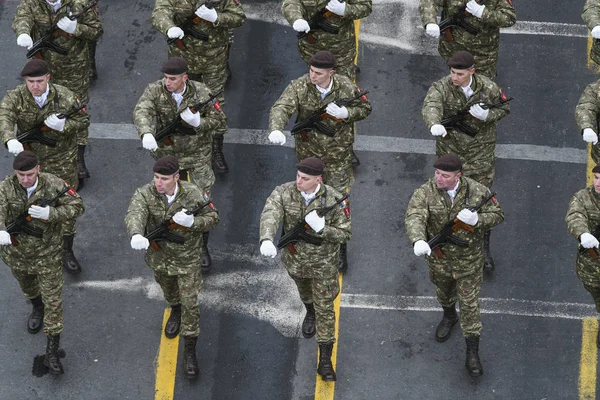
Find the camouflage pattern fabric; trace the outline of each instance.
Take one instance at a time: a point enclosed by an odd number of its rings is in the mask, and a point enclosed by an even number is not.
[[[579,133],[583,135],[583,130],[587,128],[593,129],[597,134],[599,133],[598,116],[600,113],[600,80],[599,80],[586,86],[575,109],[575,119],[579,129]],[[592,145],[591,155],[595,164],[600,163],[600,144]]]
[[[436,137],[436,155],[439,156],[450,153],[458,155],[463,163],[463,175],[473,178],[489,188],[492,184],[495,173],[496,122],[509,114],[509,105],[507,103],[497,108],[490,109],[487,121],[482,121],[468,115],[465,120],[468,125],[478,130],[477,136],[472,137],[456,129],[447,129],[448,133],[445,138]],[[473,94],[468,101],[463,91],[459,86],[453,85],[449,75],[433,83],[424,100],[422,111],[422,116],[428,130],[435,124],[440,124],[443,119],[450,117],[475,104],[481,102],[492,104],[500,101],[503,94],[497,84],[488,78],[475,73],[471,87]]]
[[[66,112],[76,107],[76,96],[71,90],[59,85],[49,84],[50,89],[46,103],[41,109],[38,105],[29,91],[23,83],[13,90],[9,90],[0,103],[0,131],[1,139],[4,144],[11,139],[16,139],[15,125],[19,133],[26,131],[43,122],[50,114]],[[37,155],[42,171],[51,173],[65,180],[71,185],[76,188],[78,184],[77,155],[77,133],[89,126],[89,116],[81,111],[67,118],[63,132],[58,132],[51,130],[45,131],[44,135],[57,141],[57,146],[53,148],[39,143],[34,143],[30,145],[32,151]]]
[[[198,297],[202,282],[202,276],[199,268],[191,269],[186,273],[173,276],[156,270],[154,274],[156,282],[161,286],[165,299],[170,306],[181,304],[181,325],[180,336],[199,336],[200,331],[199,322],[199,314]]]
[[[102,25],[94,8],[91,8],[79,19],[74,35],[65,34],[54,39],[55,43],[67,49],[68,53],[64,55],[48,50],[41,50],[42,58],[48,62],[51,70],[50,74],[54,83],[67,87],[77,95],[83,103],[88,103],[89,97],[89,68],[83,68],[82,65],[89,65],[89,53],[87,41],[92,40],[97,40],[103,33]],[[63,0],[57,12],[44,0],[21,0],[12,23],[12,27],[17,37],[21,34],[29,34],[35,42],[50,30],[54,24],[69,12],[76,14],[89,4],[89,0]],[[87,145],[88,131],[86,126],[77,133],[77,145]]]
[[[339,293],[339,281],[337,275],[326,278],[313,279],[307,278],[301,278],[290,275],[297,286],[302,302],[306,304],[313,304],[315,309],[316,323],[316,339],[318,343],[333,343],[336,341],[335,334],[335,316],[334,301]]]
[[[167,145],[162,141],[158,143],[159,148],[152,152],[152,157],[156,159],[168,155],[177,156],[181,169],[192,170],[192,182],[201,188],[210,188],[214,183],[215,179],[211,164],[212,160],[212,147],[213,135],[217,134],[226,128],[226,118],[216,101],[206,105],[200,112],[200,124],[196,129],[184,123],[184,127],[195,130],[195,135],[174,135],[172,145]],[[148,85],[135,107],[133,114],[133,119],[140,138],[146,133],[154,134],[180,115],[187,107],[208,100],[210,93],[209,89],[203,83],[187,80],[186,86],[180,106],[178,107],[170,92],[165,88],[163,81],[159,80]]]
[[[309,32],[316,42],[311,44],[306,36],[298,41],[299,54],[306,63],[317,52],[323,50],[329,51],[335,56],[337,65],[336,70],[338,74],[347,76],[351,81],[355,80],[354,62],[356,55],[356,39],[354,21],[369,16],[372,11],[372,0],[350,0],[345,2],[346,6],[344,17],[339,15],[329,12],[327,20],[331,25],[339,29],[338,34],[331,34],[319,29],[313,29]],[[301,19],[308,21],[319,12],[328,4],[329,0],[282,0],[282,14],[291,26],[296,20]]]
[[[596,26],[600,25],[600,2],[597,0],[586,0],[582,14],[582,18],[585,23],[590,31]],[[595,63],[600,65],[600,40],[596,39],[593,39],[591,48],[590,53],[590,57]]]
[[[496,78],[496,66],[498,57],[500,36],[500,28],[510,27],[516,23],[516,13],[511,0],[486,0],[485,8],[481,19],[467,13],[465,21],[477,28],[480,32],[474,35],[461,28],[456,27],[450,28],[451,33],[454,40],[448,41],[442,32],[440,36],[438,49],[440,54],[446,61],[459,51],[468,51],[474,56],[477,73],[484,75],[493,80]],[[442,7],[441,21],[463,11],[468,0],[420,0],[419,10],[423,27],[430,23],[439,24],[436,18],[439,7]]]
[[[349,114],[348,118],[340,122],[330,119],[322,120],[323,124],[336,131],[335,135],[331,137],[313,130],[305,134],[297,134],[295,140],[295,150],[298,161],[309,157],[317,157],[325,163],[325,177],[328,183],[343,192],[355,182],[352,170],[352,148],[354,141],[354,122],[364,119],[371,113],[371,106],[367,98],[363,97],[346,106]],[[305,74],[289,84],[270,110],[269,127],[270,131],[284,129],[293,114],[297,114],[297,121],[303,120],[322,107],[330,102],[342,99],[355,97],[359,92],[357,86],[344,76],[334,75],[332,89],[323,100],[315,85],[311,83],[309,75]]]
[[[584,289],[590,293],[592,297],[595,304],[596,310],[599,314],[600,312],[600,286],[592,286],[584,284]]]

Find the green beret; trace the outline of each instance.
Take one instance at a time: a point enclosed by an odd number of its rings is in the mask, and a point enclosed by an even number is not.
[[[462,170],[462,162],[458,156],[454,154],[447,154],[438,158],[438,160],[433,164],[434,168],[444,171],[449,172],[458,172]]]
[[[17,171],[28,171],[34,168],[38,165],[38,160],[36,155],[31,151],[26,150],[19,153],[15,158],[13,162],[13,169]]]
[[[474,67],[475,62],[474,58],[472,54],[466,51],[459,51],[447,61],[447,65],[451,68],[459,69],[463,70],[466,69],[470,69]]]
[[[324,163],[320,159],[313,157],[309,157],[304,159],[296,165],[297,170],[303,173],[313,176],[319,176],[323,175],[324,169]]]
[[[172,156],[164,156],[156,161],[153,168],[153,172],[163,175],[173,175],[179,171],[179,164],[178,159]]]
[[[186,60],[181,57],[176,57],[168,60],[162,65],[161,72],[171,75],[178,75],[182,74],[187,73],[188,69],[188,65]]]
[[[314,67],[318,68],[327,69],[335,69],[336,61],[334,56],[331,52],[327,51],[319,51],[312,56],[309,60],[309,64]]]
[[[23,77],[38,77],[43,76],[49,73],[49,66],[46,61],[39,59],[35,58],[28,61],[25,65],[20,74]]]

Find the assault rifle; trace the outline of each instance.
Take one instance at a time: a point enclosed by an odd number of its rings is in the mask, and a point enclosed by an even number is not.
[[[37,238],[42,238],[43,232],[40,228],[32,227],[29,223],[33,219],[29,214],[28,209],[19,214],[6,228],[6,231],[10,234],[12,246],[18,246],[18,241],[15,236],[24,234],[36,237]],[[75,190],[65,182],[62,190],[58,192],[55,196],[49,199],[42,199],[37,205],[41,207],[52,206],[60,197],[66,193],[74,197],[75,195]]]
[[[307,140],[306,135],[309,130],[317,130],[318,132],[330,137],[334,137],[336,133],[336,130],[327,126],[321,122],[321,120],[328,119],[332,119],[341,123],[342,120],[336,118],[326,112],[326,108],[329,103],[314,112],[305,119],[296,123],[291,130],[291,135],[301,134],[304,141]],[[369,93],[368,91],[358,93],[355,97],[347,99],[347,98],[331,102],[341,107],[349,104]]]
[[[469,110],[471,106],[469,106],[456,114],[446,118],[441,121],[441,125],[442,125],[446,128],[459,130],[468,135],[474,137],[478,134],[478,130],[471,126],[466,123],[465,118],[470,115]],[[477,103],[484,109],[489,109],[498,108],[504,104],[512,101],[515,97],[511,97],[505,100],[501,100],[496,103],[491,104],[485,103]],[[444,138],[450,138],[447,134]]]
[[[146,239],[150,242],[150,246],[157,251],[161,250],[160,246],[158,242],[162,241],[166,241],[178,244],[184,244],[186,239],[182,236],[172,232],[173,230],[178,229],[185,231],[189,231],[189,228],[179,225],[171,218],[164,221],[155,228],[145,235]],[[196,216],[204,207],[208,206],[212,209],[214,209],[214,205],[209,198],[206,203],[201,205],[194,209],[185,211],[186,215],[192,215]]]
[[[212,25],[212,22],[203,19],[197,16],[194,12],[191,16],[186,19],[179,27],[184,33],[184,34],[205,42],[209,40],[209,36],[203,31],[198,29],[198,25],[201,21]],[[185,50],[186,48],[185,44],[182,39],[176,38],[168,38],[167,42],[169,45],[174,43],[180,50]],[[209,9],[213,9],[219,2],[219,0],[210,0],[203,4]]]
[[[441,259],[446,258],[440,248],[442,246],[452,244],[461,247],[468,247],[468,242],[453,235],[453,233],[461,229],[463,229],[469,232],[474,232],[474,227],[463,222],[456,218],[455,218],[447,223],[438,234],[433,237],[427,242],[433,252],[437,258]],[[473,212],[476,212],[496,195],[495,191],[476,205],[466,208]]]
[[[19,142],[22,143],[26,150],[31,150],[30,143],[39,143],[51,147],[56,147],[57,143],[55,139],[47,137],[43,133],[53,130],[42,122],[27,131],[17,133],[16,137]],[[62,120],[68,118],[84,108],[86,104],[77,102],[76,107],[66,112],[61,113],[56,116]]]
[[[586,253],[594,259],[599,259],[600,257],[599,249],[594,247],[587,249],[580,245],[579,248],[579,253],[582,254]],[[597,239],[600,237],[600,223],[596,228],[591,234]]]
[[[173,135],[192,135],[196,134],[194,128],[184,125],[185,121],[178,114],[173,120],[158,131],[155,135],[156,142],[163,141],[165,145],[173,145]],[[214,94],[209,94],[209,97],[206,101],[200,102],[189,107],[193,112],[198,112],[205,106],[219,96],[224,91],[222,89]]]
[[[35,56],[37,58],[42,59],[42,55],[38,52],[42,50],[47,49],[62,55],[68,55],[68,49],[55,43],[54,39],[60,36],[68,38],[72,38],[71,34],[65,32],[58,27],[57,23],[55,23],[46,34],[36,41],[28,51],[26,55],[27,58],[31,58]],[[89,4],[82,9],[78,14],[70,14],[70,7],[67,5],[67,13],[66,17],[73,21],[77,20],[82,16],[90,9],[96,6],[99,0],[92,0]]]
[[[287,247],[291,254],[296,254],[296,249],[294,244],[303,241],[307,243],[320,246],[324,240],[320,237],[314,236],[307,231],[312,228],[306,223],[304,217],[292,229],[281,237],[276,247],[280,249]],[[322,217],[328,213],[345,200],[349,198],[349,194],[347,193],[330,206],[322,208],[317,210],[317,216]]]
[[[320,10],[307,21],[310,28],[310,32],[299,32],[297,35],[298,40],[299,40],[305,37],[310,44],[316,43],[316,40],[311,32],[319,29],[331,34],[339,34],[339,27],[335,26],[328,21],[328,18],[335,14],[331,12],[324,7]]]
[[[451,32],[450,28],[455,27],[460,28],[474,35],[476,35],[482,31],[465,20],[466,15],[467,16],[471,14],[466,11],[466,7],[461,7],[457,13],[439,22],[439,26],[440,32],[444,34],[446,41],[450,42],[454,40],[453,36]],[[475,0],[478,4],[483,5],[485,2],[485,0]]]

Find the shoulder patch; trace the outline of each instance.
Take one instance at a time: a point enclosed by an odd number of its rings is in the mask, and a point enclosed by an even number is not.
[[[214,99],[213,102],[214,108],[219,111],[222,111],[220,103],[218,99]]]
[[[506,95],[503,91],[501,87],[499,90],[499,97],[501,101],[505,101],[507,100],[507,96]]]
[[[513,0],[507,0],[508,4],[512,6],[513,6],[512,1]]]
[[[76,197],[77,194],[74,188],[67,183],[69,182],[64,181],[64,186],[65,190],[67,187],[68,189],[66,193],[70,195],[72,197]]]
[[[340,205],[342,208],[345,215],[349,218],[350,216],[350,208],[349,201],[348,199],[344,199],[340,204]]]

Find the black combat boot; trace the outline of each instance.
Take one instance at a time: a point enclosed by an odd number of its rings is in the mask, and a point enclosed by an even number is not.
[[[474,377],[483,375],[483,371],[481,363],[479,357],[478,353],[479,341],[480,340],[479,336],[473,336],[471,337],[465,337],[467,347],[466,356],[466,367],[470,375]]]
[[[91,40],[86,44],[88,44],[89,58],[89,67],[90,65],[89,74],[89,78],[92,80],[96,80],[98,77],[96,65],[96,53],[97,41],[95,40]]]
[[[86,166],[85,161],[85,150],[86,146],[84,145],[78,145],[77,159],[78,177],[81,182],[83,179],[90,178],[90,174]]]
[[[484,233],[484,268],[488,269],[493,271],[495,268],[495,264],[490,251],[490,240],[491,230],[489,230]]]
[[[63,235],[63,247],[62,260],[63,266],[66,271],[71,274],[77,274],[82,271],[81,267],[73,252],[73,247],[74,235]]]
[[[228,166],[224,157],[223,150],[224,135],[218,134],[213,136],[213,146],[212,151],[214,164],[218,171],[218,172],[227,173],[228,171]]]
[[[310,304],[304,303],[306,310],[306,314],[302,324],[302,334],[304,338],[309,338],[313,337],[316,333],[316,318],[315,313],[314,304]]]
[[[333,347],[333,343],[319,343],[319,360],[317,372],[321,376],[323,381],[330,382],[336,381],[336,374],[333,367],[331,360],[332,353]]]
[[[180,331],[181,319],[181,304],[171,305],[171,313],[167,322],[165,326],[165,330],[164,332],[166,337],[170,339],[174,338],[178,335]]]
[[[42,301],[41,294],[35,298],[31,299],[31,301],[33,308],[31,313],[28,319],[27,329],[30,334],[34,334],[38,333],[41,329],[43,324],[44,310],[44,306]]]
[[[63,367],[60,360],[59,353],[59,349],[60,335],[47,335],[47,345],[45,357],[43,363],[48,369],[48,373],[55,375],[59,375],[64,373]]]
[[[346,272],[348,268],[347,255],[347,243],[344,243],[340,245],[340,246],[338,272],[342,273]]]
[[[437,327],[436,332],[435,339],[439,342],[445,342],[450,336],[452,328],[459,320],[456,310],[455,305],[450,306],[452,307],[443,307],[444,312],[443,317]]]
[[[184,373],[187,378],[193,379],[199,377],[199,368],[197,363],[196,350],[197,336],[192,337],[188,336],[184,336]]]
[[[212,263],[212,260],[207,246],[209,238],[209,232],[204,232],[203,235],[203,243],[201,263],[201,270],[203,274],[206,274],[210,272]]]
[[[356,154],[354,150],[352,150],[352,166],[356,168],[357,167],[360,165],[360,161]]]

